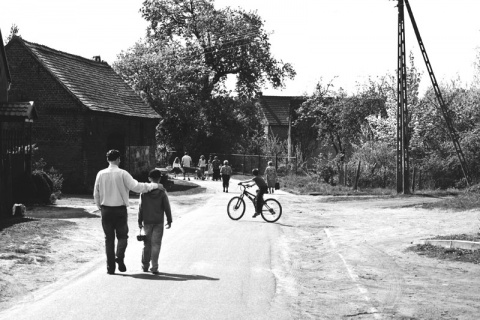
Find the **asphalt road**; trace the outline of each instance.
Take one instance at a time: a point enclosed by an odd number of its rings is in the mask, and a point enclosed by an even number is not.
[[[235,194],[219,192],[202,204],[195,204],[189,212],[173,223],[172,229],[165,231],[160,259],[160,275],[142,272],[140,262],[142,243],[135,239],[135,217],[130,215],[130,237],[126,255],[127,272],[107,276],[104,258],[75,279],[61,285],[46,294],[39,294],[36,299],[21,304],[1,315],[2,319],[188,319],[291,319],[288,309],[282,302],[281,295],[277,295],[279,275],[286,274],[280,261],[281,250],[275,247],[281,226],[264,222],[261,217],[251,218],[253,208],[250,203],[244,219],[237,221],[230,220],[226,213],[226,202]]]

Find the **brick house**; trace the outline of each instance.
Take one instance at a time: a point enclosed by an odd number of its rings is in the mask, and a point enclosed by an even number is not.
[[[10,96],[16,100],[34,101],[39,118],[32,127],[33,141],[39,149],[34,156],[36,160],[42,158],[46,161],[48,170],[52,166],[64,176],[63,192],[88,192],[92,190],[96,175],[99,170],[106,167],[106,151],[115,148],[123,154],[121,166],[135,176],[155,166],[155,129],[160,116],[136,94],[106,62],[102,61],[99,56],[89,59],[63,52],[41,45],[29,42],[19,37],[13,37],[6,47],[12,82]]]
[[[21,180],[31,173],[31,147],[29,148],[31,140],[31,128],[32,122],[37,116],[33,101],[25,102],[12,102],[8,95],[12,82],[2,35],[0,30],[0,218],[11,217],[13,204],[23,190],[18,190],[16,182]]]

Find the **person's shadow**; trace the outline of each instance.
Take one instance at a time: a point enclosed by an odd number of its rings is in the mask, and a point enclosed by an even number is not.
[[[181,274],[169,273],[161,272],[157,274],[153,274],[149,272],[143,272],[145,273],[131,274],[116,274],[126,276],[138,279],[152,280],[175,281],[201,280],[216,281],[221,280],[218,278],[216,278],[199,275],[191,275]]]

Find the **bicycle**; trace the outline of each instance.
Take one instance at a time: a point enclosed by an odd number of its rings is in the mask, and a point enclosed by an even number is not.
[[[245,212],[246,206],[244,196],[251,200],[255,208],[256,200],[256,195],[248,191],[247,192],[247,188],[253,187],[254,184],[243,184],[239,183],[240,187],[242,190],[241,195],[233,197],[229,202],[227,206],[227,212],[229,217],[233,220],[238,220],[242,218]],[[278,221],[282,214],[282,207],[280,203],[275,199],[269,198],[271,199],[264,199],[264,203],[262,207],[261,215],[264,220],[271,223]]]

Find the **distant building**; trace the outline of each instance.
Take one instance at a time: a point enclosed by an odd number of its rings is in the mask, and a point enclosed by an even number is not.
[[[155,167],[155,128],[160,118],[158,114],[140,98],[106,62],[101,61],[100,55],[90,59],[63,52],[38,44],[26,41],[19,37],[14,37],[6,46],[12,83],[9,93],[11,98],[20,101],[35,101],[38,118],[32,128],[32,142],[39,147],[34,159],[43,158],[47,164],[47,169],[52,166],[64,175],[64,193],[91,191],[98,171],[106,166],[106,152],[110,149],[117,149],[123,154],[121,166],[136,175]]]
[[[292,139],[292,124],[295,118],[295,112],[306,99],[302,96],[262,96],[257,100],[260,104],[266,121],[265,132],[268,136],[272,135],[277,137],[281,140],[288,142],[289,156],[291,156],[295,142]]]

